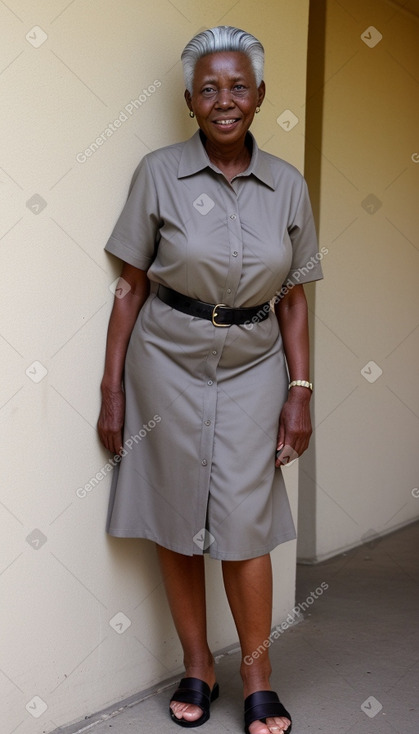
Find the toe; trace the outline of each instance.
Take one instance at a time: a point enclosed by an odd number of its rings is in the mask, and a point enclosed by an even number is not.
[[[199,719],[202,715],[202,709],[197,706],[189,704],[185,704],[180,702],[172,701],[170,707],[172,711],[176,718],[180,719],[184,719],[188,721],[195,721]]]
[[[258,720],[253,722],[249,725],[249,734],[270,734],[270,731],[266,724]]]
[[[277,717],[273,718],[268,718],[266,721],[269,732],[273,734],[286,734],[287,731],[291,723],[289,719],[285,717]]]
[[[274,718],[267,718],[266,724],[259,720],[252,723],[249,727],[249,734],[286,734],[287,730],[291,723],[289,719],[284,717],[276,717]]]

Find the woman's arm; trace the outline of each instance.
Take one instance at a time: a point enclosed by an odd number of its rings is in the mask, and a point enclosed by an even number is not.
[[[291,382],[295,380],[302,380],[309,381],[309,351],[308,310],[303,285],[296,285],[275,305],[275,312],[278,320],[281,333]],[[293,386],[289,391],[288,399],[284,405],[280,416],[277,448],[280,449],[284,446],[290,446],[299,456],[307,449],[312,431],[309,404],[312,390],[301,386]],[[281,461],[277,460],[275,465],[280,466]]]
[[[101,409],[98,421],[98,430],[100,439],[104,446],[112,453],[117,454],[122,450],[122,432],[125,410],[125,398],[122,386],[122,380],[126,353],[130,336],[139,312],[149,293],[149,282],[146,272],[125,263],[120,276],[130,285],[131,289],[121,298],[115,297],[109,324],[107,338],[104,375],[101,383],[102,399]]]

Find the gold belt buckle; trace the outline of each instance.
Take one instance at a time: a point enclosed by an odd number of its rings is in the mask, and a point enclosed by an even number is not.
[[[231,326],[233,324],[221,324],[216,322],[217,313],[216,310],[219,307],[223,307],[230,308],[226,305],[228,304],[220,303],[219,303],[214,306],[211,319],[212,320],[212,324],[217,327],[224,328]]]

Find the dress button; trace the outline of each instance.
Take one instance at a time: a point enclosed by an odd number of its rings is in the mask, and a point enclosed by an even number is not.
[[[217,355],[217,350],[212,350],[212,353],[214,356]]]
[[[203,459],[205,460],[202,460],[201,464],[203,465],[201,466],[207,466],[207,460]]]
[[[233,213],[233,214],[230,215],[230,219],[233,220],[234,220],[238,217],[235,216],[237,215]]]
[[[228,294],[232,294],[230,293],[232,292],[230,288],[228,288],[227,291]]]
[[[213,385],[213,381],[212,380],[208,380],[207,384],[210,386]]]
[[[232,257],[237,257],[238,253],[237,251],[233,251],[232,255],[234,256]]]
[[[206,426],[210,426],[211,424],[211,420],[206,420],[205,423]]]

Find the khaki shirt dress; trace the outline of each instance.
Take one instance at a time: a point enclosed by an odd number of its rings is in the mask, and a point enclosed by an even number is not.
[[[207,553],[222,560],[242,560],[262,555],[296,536],[281,470],[274,467],[279,415],[288,391],[288,375],[277,318],[272,311],[266,321],[222,328],[208,321],[179,312],[162,302],[156,294],[158,283],[208,303],[242,307],[257,306],[273,298],[284,284],[293,285],[323,278],[306,182],[298,171],[287,162],[258,149],[255,139],[248,133],[253,152],[249,168],[229,182],[208,157],[199,131],[188,141],[164,147],[145,156],[134,173],[128,198],[105,249],[129,264],[148,272],[152,290],[139,314],[130,339],[125,366],[126,409],[123,458],[114,470],[106,529],[113,536],[147,538],[171,550],[188,555]]]

